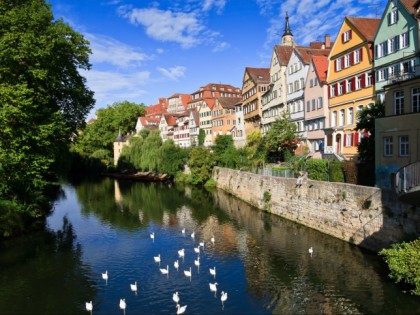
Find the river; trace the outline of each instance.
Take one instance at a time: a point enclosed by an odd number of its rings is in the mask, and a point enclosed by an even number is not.
[[[159,183],[144,183],[105,179],[75,184],[63,184],[62,194],[56,202],[45,231],[0,243],[0,314],[89,314],[84,303],[92,300],[93,314],[176,314],[176,304],[172,299],[173,293],[178,292],[181,306],[187,306],[185,314],[420,314],[420,298],[405,293],[386,276],[387,271],[383,260],[375,254],[303,226],[263,212],[219,190],[212,191]],[[221,291],[227,292],[227,301],[221,302]],[[216,292],[211,291],[209,283],[218,283]],[[126,309],[120,309],[120,299],[125,299]],[[130,285],[137,282],[137,291],[132,291]],[[179,257],[178,252],[185,249],[185,257]],[[177,259],[180,265],[178,271],[173,265]],[[210,269],[216,268],[216,276],[210,275]],[[107,270],[108,280],[101,278]],[[161,269],[167,269],[170,273],[162,274]],[[184,271],[190,271],[191,277],[185,276]],[[160,264],[153,259],[160,255]],[[313,254],[307,251],[312,246]],[[204,241],[204,248],[198,245]]]

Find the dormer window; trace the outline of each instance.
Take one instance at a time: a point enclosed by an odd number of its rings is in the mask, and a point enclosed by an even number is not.
[[[388,20],[388,25],[392,25],[396,23],[397,23],[398,19],[398,11],[399,10],[395,9],[393,10],[389,13],[388,14],[387,16]]]
[[[344,43],[350,41],[350,40],[352,36],[352,30],[348,30],[342,34],[342,42]]]

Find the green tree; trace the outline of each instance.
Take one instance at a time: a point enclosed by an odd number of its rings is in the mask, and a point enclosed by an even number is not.
[[[214,165],[214,159],[213,154],[206,147],[201,146],[191,149],[189,157],[188,165],[191,171],[192,184],[199,185],[203,185],[211,178],[212,172]]]
[[[363,137],[358,145],[358,150],[360,159],[366,161],[375,161],[375,119],[379,118],[384,117],[385,113],[385,109],[383,103],[378,101],[370,106],[364,108],[357,113],[358,121],[355,130],[358,131],[369,132],[369,137]]]
[[[289,113],[286,111],[283,112],[281,117],[276,119],[271,126],[263,138],[263,142],[270,156],[275,159],[278,160],[284,159],[284,151],[292,152],[295,150],[297,141],[296,130],[296,125],[290,121],[289,117]]]
[[[201,128],[199,130],[198,141],[198,145],[200,146],[204,145],[205,139],[205,130]]]
[[[83,132],[76,140],[74,146],[75,152],[84,153],[89,155],[98,150],[107,150],[110,156],[112,156],[113,143],[119,132],[123,135],[133,132],[135,128],[138,116],[144,116],[146,112],[144,104],[137,104],[132,102],[124,101],[122,102],[116,102],[105,108],[99,109],[96,113],[97,117],[92,124],[88,124]]]
[[[158,168],[160,173],[164,173],[174,177],[178,171],[181,171],[187,161],[188,151],[179,147],[174,144],[173,140],[169,139],[169,140],[165,141],[159,149],[159,164]]]
[[[242,156],[245,153],[246,159],[248,163],[248,168],[256,167],[262,165],[265,160],[266,155],[267,151],[263,144],[261,133],[259,130],[253,132],[247,136],[247,144],[243,150],[246,152],[242,152]]]
[[[0,198],[9,199],[16,198],[25,202],[33,203],[35,198],[57,171],[55,164],[66,151],[71,138],[84,124],[85,117],[94,105],[93,92],[87,88],[85,79],[79,72],[90,68],[89,59],[90,49],[86,40],[60,19],[54,20],[50,5],[42,0],[2,0],[0,4],[0,165]]]

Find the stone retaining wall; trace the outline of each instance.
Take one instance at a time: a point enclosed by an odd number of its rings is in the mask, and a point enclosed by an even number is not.
[[[339,183],[305,180],[301,187],[296,187],[296,179],[291,179],[258,175],[252,173],[222,168],[215,168],[213,175],[218,187],[262,210],[264,210],[338,238],[353,243],[370,250],[377,251],[395,242],[420,236],[420,208],[399,202],[395,195],[391,192],[382,190],[378,188]]]

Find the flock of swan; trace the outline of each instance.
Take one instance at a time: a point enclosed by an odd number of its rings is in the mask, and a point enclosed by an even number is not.
[[[179,293],[175,291],[172,298],[176,305],[176,314],[184,314],[187,308],[187,305],[182,306],[179,304],[180,300]],[[200,265],[200,257],[201,247],[204,251],[205,242],[201,241],[197,247],[194,247],[194,252],[198,254],[197,259],[193,260],[198,269]],[[210,292],[214,292],[215,298],[217,295],[217,290],[218,282],[209,283]],[[223,309],[228,296],[227,292],[222,291],[220,298]],[[125,299],[120,299],[119,306],[122,311],[123,309],[124,315],[127,305]],[[161,274],[169,276],[169,265],[167,265],[166,268],[159,268]],[[192,269],[190,266],[189,270],[184,270],[184,275],[190,279],[191,282],[192,276]],[[91,302],[86,302],[86,310],[92,314],[93,308],[92,300]],[[130,290],[137,295],[137,280],[134,284],[130,284]],[[178,257],[184,259],[185,257],[185,249],[179,249],[178,252]],[[209,272],[216,280],[216,267],[212,268],[209,268]],[[155,263],[158,263],[160,267],[161,259],[160,253],[159,255],[153,257]],[[102,273],[102,278],[107,284],[108,278],[108,271],[105,271],[105,273]],[[174,267],[178,272],[179,266],[179,260],[174,261]],[[154,231],[149,235],[154,244],[155,236]],[[215,239],[213,235],[209,241],[214,245],[215,243]],[[191,237],[193,239],[195,239],[195,232],[192,232]],[[182,234],[185,235],[186,231],[184,227],[182,230]]]

